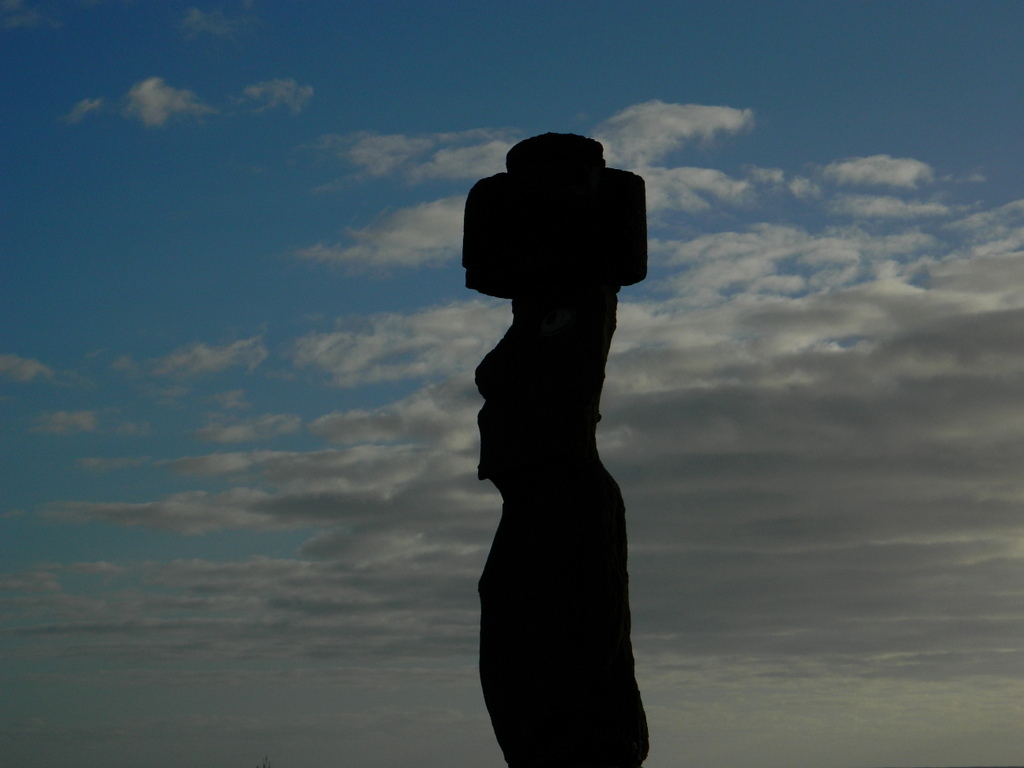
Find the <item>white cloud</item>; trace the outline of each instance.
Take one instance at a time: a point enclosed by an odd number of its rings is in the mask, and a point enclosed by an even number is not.
[[[219,418],[197,430],[195,434],[201,440],[224,443],[249,442],[269,439],[277,436],[294,433],[301,429],[302,421],[298,416],[286,414],[266,414],[252,419],[225,421]]]
[[[80,122],[88,115],[94,112],[98,112],[104,108],[106,102],[101,98],[87,99],[89,98],[78,101],[70,112],[62,118],[66,122],[72,124],[76,124]]]
[[[913,274],[915,261],[929,257],[938,244],[933,236],[914,230],[878,236],[856,228],[833,228],[816,235],[797,227],[768,224],[758,224],[743,232],[725,232],[700,236],[686,241],[653,241],[651,247],[652,260],[666,260],[686,269],[669,279],[669,283],[688,304],[707,306],[743,296],[798,296],[812,291],[832,290],[877,276],[885,264],[903,276]]]
[[[786,175],[784,170],[777,168],[767,168],[754,166],[746,168],[747,176],[754,183],[772,187],[783,187],[786,183]]]
[[[219,372],[232,367],[242,366],[251,371],[261,364],[269,354],[260,337],[253,337],[221,346],[212,346],[202,342],[198,342],[178,350],[151,362],[154,375],[165,375],[181,377],[190,377]]]
[[[413,182],[429,179],[475,179],[492,175],[504,171],[505,156],[513,143],[505,139],[495,139],[465,147],[441,148],[434,152],[427,161],[409,169],[409,177]]]
[[[261,503],[268,499],[268,494],[259,490],[247,488],[237,488],[213,495],[204,491],[191,491],[175,494],[159,501],[136,503],[104,503],[72,502],[51,507],[49,513],[52,518],[83,522],[100,520],[128,527],[140,526],[190,535],[196,535],[226,528],[235,529],[267,530],[291,527],[288,522],[275,521],[274,516],[260,509]]]
[[[209,398],[222,408],[232,410],[242,410],[252,406],[246,399],[246,392],[242,389],[236,389],[223,392],[213,395]]]
[[[243,92],[243,99],[255,102],[253,111],[261,112],[280,107],[286,107],[294,114],[298,114],[313,94],[313,87],[309,85],[300,86],[293,78],[278,78],[257,83],[246,87]]]
[[[56,27],[60,25],[60,20],[46,12],[39,10],[39,8],[27,5],[23,0],[1,0],[0,5],[0,27],[8,29],[21,28],[31,28],[43,26]]]
[[[109,471],[135,467],[144,465],[150,462],[150,457],[120,457],[116,458],[100,457],[84,457],[76,460],[76,465],[92,472],[105,472]]]
[[[322,136],[317,148],[342,158],[359,167],[369,176],[400,175],[412,183],[433,179],[476,179],[504,171],[504,156],[518,138],[513,131],[496,129],[477,129],[466,131],[418,135],[361,133]],[[671,104],[655,100],[630,107],[616,114],[595,128],[594,137],[603,143],[608,164],[632,167],[647,167],[690,142],[707,142],[721,135],[741,132],[753,128],[753,111],[723,107],[688,104]]]
[[[515,141],[510,131],[480,129],[476,130],[411,136],[400,134],[385,135],[363,132],[347,135],[329,135],[321,137],[318,148],[360,167],[367,176],[380,177],[397,174],[414,183],[434,179],[475,179],[504,171],[504,156]]]
[[[184,457],[170,461],[169,465],[174,472],[184,475],[211,476],[217,476],[244,473],[273,453],[269,452],[219,452],[196,457]]]
[[[671,104],[653,101],[622,111],[598,127],[598,138],[605,142],[608,161],[643,166],[648,193],[648,211],[681,210],[690,213],[709,209],[713,203],[725,201],[733,205],[746,202],[752,189],[750,181],[733,179],[717,170],[705,168],[662,168],[649,165],[690,140],[707,141],[720,134],[749,129],[754,122],[750,110]],[[346,159],[371,176],[400,175],[411,183],[432,179],[478,179],[504,170],[504,156],[514,142],[507,131],[478,130],[417,136],[364,134],[322,136],[317,148]],[[407,267],[439,263],[456,257],[461,246],[464,200],[460,195],[397,211],[378,223],[348,233],[356,244],[322,243],[296,251],[299,258],[374,268]]]
[[[6,378],[20,382],[28,382],[38,377],[53,378],[54,374],[53,370],[44,364],[36,360],[12,354],[2,354],[0,358],[0,377]]]
[[[46,512],[51,518],[80,522],[100,520],[126,526],[139,526],[191,535],[220,530],[267,530],[342,527],[344,538],[349,536],[351,525],[390,536],[387,531],[423,530],[423,510],[437,510],[443,516],[433,522],[439,530],[458,524],[477,529],[487,521],[471,522],[480,512],[494,507],[494,493],[476,480],[476,457],[469,454],[435,446],[393,445],[360,445],[340,450],[327,450],[303,453],[283,452],[219,453],[204,457],[185,457],[169,464],[179,474],[211,477],[250,473],[255,484],[214,494],[202,490],[177,493],[157,501],[138,503],[69,502],[51,505]],[[315,547],[323,556],[329,548],[322,538]]]
[[[54,592],[60,590],[60,584],[55,574],[47,570],[40,569],[11,575],[0,573],[0,591],[17,592]]]
[[[40,636],[62,639],[78,656],[111,657],[150,668],[154,660],[288,659],[288,676],[299,675],[305,689],[318,677],[370,686],[380,681],[357,667],[386,660],[391,665],[415,659],[431,659],[439,653],[472,656],[477,613],[457,598],[460,592],[471,590],[484,547],[456,548],[443,536],[421,535],[370,536],[350,543],[345,562],[258,557],[230,563],[198,559],[142,564],[118,571],[96,570],[114,585],[141,584],[143,588],[107,595],[107,600],[91,600],[64,589],[60,578],[78,567],[13,574],[0,582],[0,589],[34,592],[36,602],[54,617],[53,621],[21,633],[19,641],[37,642]],[[195,685],[217,680],[232,686],[252,673],[204,675],[193,671]],[[302,660],[319,659],[317,675],[309,677],[301,671]],[[324,670],[324,659],[355,661],[357,666]],[[445,578],[445,588],[437,589],[437,577]],[[46,655],[51,643],[36,646]]]
[[[462,372],[473,368],[505,331],[509,322],[508,306],[480,301],[468,301],[424,310],[411,315],[387,314],[372,316],[365,328],[311,334],[298,340],[293,351],[294,362],[301,367],[316,367],[330,374],[334,385],[348,387],[369,383],[417,378],[430,378]]]
[[[879,185],[900,187],[913,189],[924,183],[928,183],[934,180],[934,173],[931,167],[925,163],[911,158],[895,158],[885,154],[881,154],[868,157],[852,158],[832,163],[824,167],[823,174],[826,179],[840,184],[855,185]]]
[[[383,269],[437,264],[457,258],[460,254],[465,196],[456,196],[430,202],[397,211],[378,222],[362,229],[352,230],[348,233],[355,245],[334,245],[320,244],[299,250],[294,254],[300,258],[323,262],[344,264],[354,268]]]
[[[143,421],[134,422],[130,421],[126,421],[118,424],[115,428],[116,433],[121,435],[142,436],[150,434],[152,429],[150,423]]]
[[[69,434],[79,432],[91,432],[96,430],[99,420],[95,411],[70,411],[48,412],[39,416],[34,431],[56,434]]]
[[[790,182],[788,186],[791,193],[797,198],[803,200],[812,200],[821,197],[823,193],[819,185],[818,185],[808,178],[803,176],[796,176]]]
[[[674,104],[653,100],[626,108],[599,125],[594,132],[594,137],[604,144],[606,159],[609,165],[627,168],[644,168],[664,159],[667,155],[693,141],[707,142],[722,134],[733,134],[752,129],[754,122],[753,110],[718,106],[708,106],[693,104]]]
[[[993,209],[972,214],[949,225],[952,230],[966,234],[971,240],[975,255],[990,255],[996,253],[1009,253],[1024,250],[1024,200],[1018,200]]]
[[[646,188],[648,213],[655,213],[668,210],[679,210],[690,213],[711,209],[713,203],[725,202],[734,205],[744,203],[748,198],[752,189],[750,182],[733,179],[718,170],[703,168],[678,167],[671,168],[647,167],[642,170]]]
[[[196,7],[192,7],[187,10],[184,18],[181,23],[181,30],[186,39],[195,39],[205,35],[228,39],[235,39],[243,33],[251,31],[259,22],[255,17],[247,15],[235,16],[229,16],[219,9],[208,12],[203,11]]]
[[[309,426],[310,433],[337,443],[355,444],[368,443],[414,442],[442,446],[449,449],[462,451],[475,448],[478,443],[476,417],[482,402],[469,376],[457,376],[440,383],[426,386],[402,401],[370,411],[356,410],[327,414],[316,419]]]
[[[329,136],[321,138],[320,146],[324,148],[333,148],[339,144],[343,145],[340,153],[371,176],[387,176],[402,168],[413,159],[429,151],[436,144],[433,139],[425,137],[411,137],[403,135],[385,135],[361,133],[350,137]]]
[[[171,118],[178,115],[189,115],[197,117],[218,111],[200,102],[192,91],[170,87],[161,77],[151,77],[135,84],[125,96],[124,116],[140,119],[147,127],[162,127]]]
[[[902,219],[947,216],[953,212],[944,204],[931,202],[909,201],[890,196],[860,195],[847,194],[838,196],[827,204],[830,212],[837,215],[859,218],[881,218]]]

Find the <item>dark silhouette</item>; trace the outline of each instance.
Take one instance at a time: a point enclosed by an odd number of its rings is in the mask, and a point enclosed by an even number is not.
[[[490,295],[512,299],[513,324],[476,370],[477,385],[486,402],[479,415],[481,441],[480,478],[492,480],[504,499],[501,519],[479,586],[481,601],[480,673],[484,696],[497,738],[510,768],[635,767],[644,762],[648,749],[646,720],[635,676],[630,636],[625,511],[619,487],[600,462],[595,437],[606,359],[614,330],[618,287],[638,282],[646,276],[646,218],[643,180],[635,174],[605,167],[601,143],[573,134],[547,134],[520,142],[507,154],[507,172],[478,181],[467,198],[463,262],[469,287]]]

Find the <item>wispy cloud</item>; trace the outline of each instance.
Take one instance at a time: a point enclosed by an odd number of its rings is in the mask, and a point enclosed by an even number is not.
[[[396,267],[404,268],[428,265],[436,265],[458,258],[462,241],[462,230],[465,199],[462,195],[425,203],[399,210],[364,228],[351,230],[347,233],[353,244],[319,244],[298,250],[294,254],[299,258],[314,261],[342,264],[356,270],[384,270]]]
[[[34,431],[56,434],[70,434],[80,432],[90,432],[95,431],[99,423],[98,417],[95,411],[84,410],[82,411],[69,411],[47,412],[39,416]]]
[[[282,435],[295,433],[301,429],[302,421],[300,417],[289,414],[266,414],[252,419],[241,420],[216,417],[195,433],[198,438],[205,441],[224,443],[249,442],[265,440]]]
[[[911,189],[934,180],[934,171],[928,164],[912,158],[894,158],[885,154],[867,157],[851,158],[825,165],[822,172],[825,178],[838,184],[853,185],[875,185],[901,187]]]
[[[59,19],[48,11],[41,10],[36,5],[28,5],[22,0],[0,0],[0,28],[8,29],[44,27],[57,27],[61,25]]]
[[[216,113],[216,109],[199,101],[192,91],[185,89],[177,89],[170,86],[160,77],[151,77],[135,84],[129,91],[124,100],[123,114],[128,117],[136,118],[148,127],[162,127],[174,116],[190,116],[199,118],[207,114]]]
[[[201,456],[188,456],[172,460],[168,464],[174,472],[184,475],[207,476],[218,476],[231,475],[245,472],[258,465],[268,457],[277,455],[271,452],[220,452]]]
[[[665,103],[658,99],[626,108],[599,125],[594,132],[594,137],[603,143],[608,164],[630,169],[644,168],[664,159],[673,152],[692,142],[707,142],[721,136],[750,130],[754,124],[754,112],[749,109],[736,109],[731,107]]]
[[[137,120],[147,127],[163,127],[175,119],[189,117],[197,120],[213,114],[237,113],[242,110],[249,113],[262,113],[281,108],[287,109],[293,114],[300,114],[314,93],[312,85],[302,85],[292,78],[276,78],[259,82],[246,86],[240,95],[231,97],[224,107],[216,107],[200,99],[194,91],[172,87],[163,78],[154,76],[138,82],[120,99],[120,113],[124,118]],[[109,105],[105,97],[84,98],[73,106],[71,110],[60,118],[65,123],[78,124],[90,115],[117,111],[116,105]]]
[[[292,78],[277,78],[247,86],[243,91],[241,102],[250,104],[253,111],[262,112],[281,107],[286,107],[294,114],[299,113],[312,96],[314,91],[311,85],[300,85]]]
[[[506,307],[480,301],[468,301],[428,309],[408,315],[393,313],[371,316],[364,326],[308,335],[297,340],[292,351],[295,365],[319,369],[329,374],[334,385],[348,387],[375,382],[444,376],[473,367],[500,337],[508,325],[509,315]]]
[[[181,348],[163,357],[151,361],[149,365],[153,374],[159,376],[190,377],[219,372],[232,367],[244,367],[251,371],[261,364],[269,355],[261,337],[252,337],[221,346],[215,346],[200,342]]]
[[[186,12],[180,26],[182,33],[186,39],[193,40],[203,37],[209,37],[232,40],[236,40],[242,35],[253,31],[260,23],[258,18],[248,14],[230,16],[218,9],[210,11],[204,11],[196,7],[191,7]]]
[[[217,393],[209,398],[223,409],[234,410],[242,410],[251,407],[251,403],[246,398],[246,392],[242,389],[238,389]]]
[[[424,387],[401,401],[372,410],[354,410],[327,414],[318,418],[308,426],[311,433],[332,442],[352,445],[367,443],[411,443],[443,446],[451,450],[464,451],[474,449],[477,444],[476,416],[482,401],[467,376],[456,377]]]
[[[872,195],[839,195],[828,204],[831,212],[838,215],[869,219],[878,218],[912,219],[926,217],[948,217],[952,212],[949,206],[936,202],[909,201],[890,196]]]
[[[425,507],[445,511],[445,522],[438,525],[439,531],[466,524],[493,503],[493,492],[476,484],[476,457],[432,446],[398,445],[359,445],[344,449],[307,452],[255,452],[247,454],[216,454],[206,457],[192,457],[172,463],[171,468],[182,474],[209,476],[255,473],[254,484],[216,493],[193,491],[174,494],[159,500],[140,503],[65,502],[51,505],[46,512],[51,518],[75,522],[104,521],[120,525],[144,527],[190,535],[220,530],[269,530],[342,527],[342,533],[354,526],[386,536],[409,529],[422,530],[413,520]],[[323,557],[329,548],[322,536],[309,544]],[[471,528],[484,524],[479,520]]]
[[[426,659],[441,652],[470,655],[474,646],[475,616],[455,596],[473,583],[482,548],[461,552],[451,550],[441,536],[379,536],[353,542],[345,562],[258,557],[235,563],[197,559],[147,564],[108,574],[115,584],[142,583],[145,589],[104,601],[88,600],[60,588],[65,571],[44,570],[12,575],[0,583],[0,589],[36,592],[38,606],[55,613],[54,620],[35,629],[17,633],[22,643],[44,636],[59,638],[74,648],[76,656],[108,657],[112,654],[131,661],[263,658],[361,660]],[[433,591],[433,577],[444,573],[449,583],[445,590]],[[372,652],[365,641],[372,635],[380,646]],[[272,642],[266,630],[272,623],[276,628]]]
[[[481,141],[467,146],[452,146],[439,148],[430,155],[429,160],[409,169],[408,176],[411,181],[420,181],[434,179],[470,179],[492,175],[504,170],[504,158],[513,143],[506,138],[485,138]]]
[[[100,457],[84,457],[76,460],[76,465],[91,472],[101,473],[116,470],[133,468],[147,464],[152,460],[148,457],[118,457],[114,458]]]
[[[741,231],[729,231],[699,236],[689,240],[652,241],[652,260],[665,260],[685,269],[666,279],[679,298],[696,306],[712,306],[744,296],[798,296],[846,287],[874,278],[886,270],[906,280],[926,267],[940,245],[935,236],[914,229],[882,235],[851,227],[834,227],[815,234],[799,227],[762,223]]]
[[[467,131],[408,136],[401,134],[385,135],[365,132],[343,135],[334,134],[322,136],[315,146],[317,150],[342,159],[361,169],[360,173],[373,177],[396,175],[411,183],[433,180],[475,179],[504,171],[504,156],[517,139],[509,130],[478,129]]]
[[[665,211],[681,211],[692,213],[708,210],[723,202],[735,205],[741,204],[751,199],[752,185],[748,181],[732,178],[718,170],[706,168],[680,167],[669,168],[661,167],[647,167],[643,173],[647,191],[647,204],[649,213],[657,213]]]
[[[195,535],[222,529],[270,530],[291,527],[288,523],[276,522],[272,515],[260,511],[260,505],[269,495],[256,489],[238,488],[218,494],[210,494],[204,491],[190,491],[172,495],[162,500],[139,503],[100,503],[74,502],[55,505],[48,512],[52,518],[78,522],[102,521],[130,527],[140,526],[188,535]]]
[[[20,382],[28,382],[38,378],[52,379],[54,375],[54,370],[37,360],[12,354],[2,354],[0,358],[0,377]]]
[[[105,106],[105,101],[101,98],[87,98],[79,101],[62,119],[69,124],[77,124],[90,114],[99,112],[103,110]]]

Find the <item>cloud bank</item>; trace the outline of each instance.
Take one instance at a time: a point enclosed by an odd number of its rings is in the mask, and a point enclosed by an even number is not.
[[[915,158],[875,155],[795,168],[700,168],[694,146],[741,140],[756,124],[750,109],[650,102],[624,109],[596,127],[614,162],[641,170],[649,186],[651,271],[646,283],[623,291],[602,406],[601,455],[623,489],[629,514],[635,645],[653,722],[667,734],[742,708],[749,694],[827,726],[854,694],[870,724],[917,721],[907,712],[919,705],[948,716],[935,690],[968,698],[1002,729],[1019,695],[1024,564],[1024,421],[1019,412],[1024,376],[1024,200],[988,204],[961,196],[946,170]],[[117,365],[137,387],[158,379],[191,390],[173,400],[187,444],[173,443],[173,453],[90,450],[78,466],[94,472],[163,473],[166,490],[146,496],[70,497],[48,504],[44,515],[60,525],[105,525],[193,537],[272,533],[295,542],[292,554],[235,558],[194,557],[142,563],[47,563],[0,579],[19,620],[4,632],[18,658],[110,659],[158,679],[173,664],[209,669],[179,686],[236,680],[234,667],[250,659],[270,662],[246,680],[278,683],[276,663],[303,675],[390,684],[408,673],[469,690],[476,647],[476,585],[501,505],[494,490],[476,479],[478,398],[471,371],[509,325],[508,303],[469,297],[414,309],[340,318],[326,329],[296,331],[272,349],[262,335],[222,344],[196,342]],[[456,263],[466,181],[497,171],[512,134],[484,130],[412,136],[359,133],[322,138],[317,149],[354,170],[345,183],[391,183],[422,198],[297,255],[383,274]],[[54,443],[91,439],[107,412],[83,405],[44,413],[25,428]],[[11,354],[0,357],[0,370],[19,387],[51,378],[46,364]],[[774,725],[762,709],[751,730],[768,738]],[[287,393],[287,407],[268,395],[272,384]]]

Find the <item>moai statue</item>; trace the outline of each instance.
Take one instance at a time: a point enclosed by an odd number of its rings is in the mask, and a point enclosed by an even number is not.
[[[463,260],[468,288],[512,300],[513,322],[505,336],[477,367],[476,381],[485,403],[478,417],[481,439],[480,478],[492,481],[503,497],[502,516],[479,585],[481,604],[480,673],[484,697],[500,747],[510,768],[636,768],[647,757],[648,745],[646,720],[635,676],[630,634],[625,513],[620,489],[600,461],[595,436],[607,356],[616,321],[617,290],[646,277],[646,210],[643,178],[605,165],[601,143],[581,136],[549,133],[517,143],[507,154],[507,172],[480,180],[471,190],[466,205]]]

